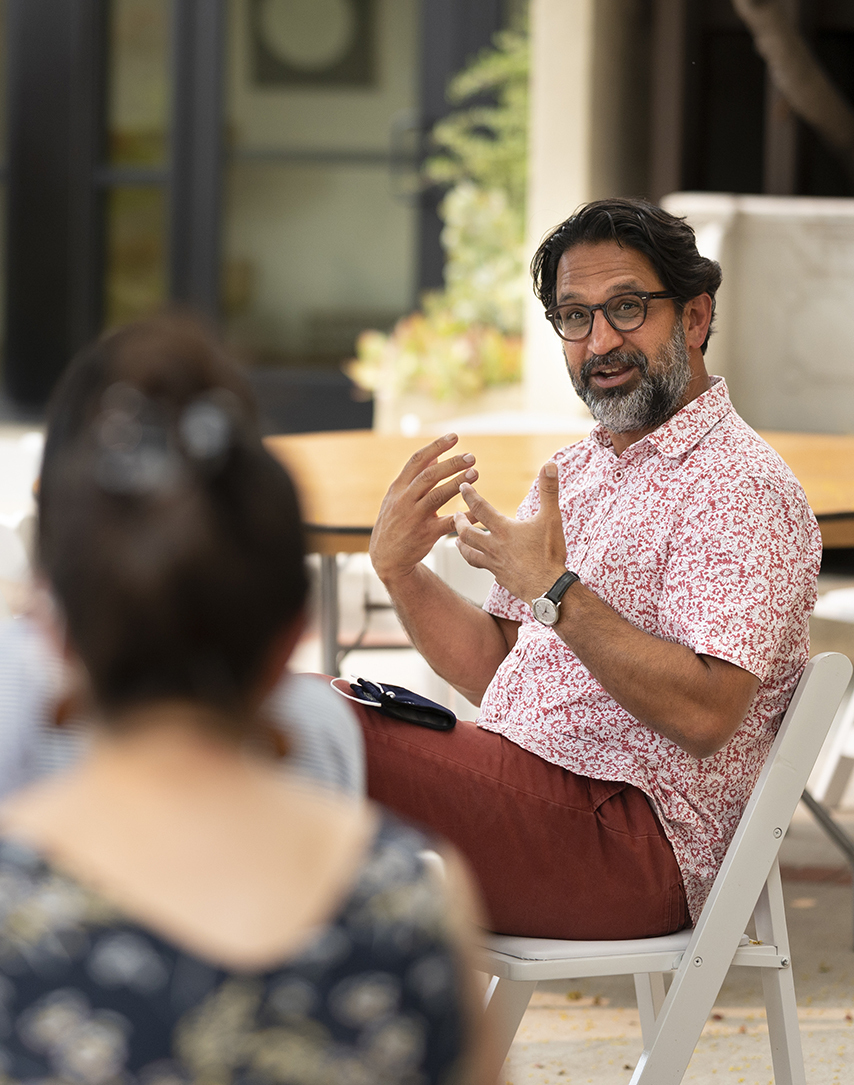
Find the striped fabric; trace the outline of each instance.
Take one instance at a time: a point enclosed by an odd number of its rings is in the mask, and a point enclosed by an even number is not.
[[[63,664],[33,620],[24,617],[0,621],[0,798],[41,777],[71,765],[85,750],[87,741],[85,725],[79,719],[57,727],[54,722],[54,709],[63,687]],[[290,675],[281,682],[268,701],[268,715],[288,734],[291,750],[286,762],[289,768],[326,786],[358,797],[365,794],[365,765],[361,730],[346,702],[329,688],[328,682],[302,675]]]

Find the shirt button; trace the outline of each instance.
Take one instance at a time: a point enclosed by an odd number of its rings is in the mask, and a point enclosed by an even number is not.
[[[614,478],[618,481],[622,479],[624,475],[624,470],[619,469],[614,472]]]

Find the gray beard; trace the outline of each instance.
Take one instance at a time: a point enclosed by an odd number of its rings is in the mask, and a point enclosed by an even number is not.
[[[570,372],[574,389],[596,420],[610,432],[619,433],[658,428],[682,407],[684,395],[692,376],[682,323],[677,320],[672,335],[655,356],[656,370],[651,374],[648,358],[643,352],[614,352],[605,356],[594,356],[585,363],[578,378]],[[641,376],[640,383],[630,391],[620,387],[601,389],[590,384],[590,375],[606,358],[611,362],[636,366]]]

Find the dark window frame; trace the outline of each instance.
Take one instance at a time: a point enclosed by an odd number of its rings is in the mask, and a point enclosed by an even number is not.
[[[71,355],[100,330],[103,320],[105,257],[105,208],[107,191],[118,186],[152,186],[165,188],[168,196],[169,300],[187,304],[215,318],[219,314],[224,138],[225,0],[172,0],[172,102],[170,162],[161,168],[110,166],[106,152],[106,94],[109,0],[7,0],[8,139],[7,160],[6,319],[3,381],[6,397],[23,412],[40,411]]]

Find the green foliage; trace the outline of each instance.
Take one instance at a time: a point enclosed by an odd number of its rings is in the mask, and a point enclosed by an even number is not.
[[[508,30],[495,35],[494,47],[482,51],[474,62],[451,81],[448,91],[450,101],[459,104],[488,94],[494,97],[496,104],[478,104],[458,109],[435,125],[432,137],[439,150],[426,164],[426,174],[434,182],[454,185],[469,181],[482,188],[500,190],[506,195],[508,205],[519,218],[521,224],[524,214],[527,150],[529,54],[527,34]]]
[[[433,137],[440,151],[426,163],[426,175],[434,181],[451,185],[439,209],[444,222],[442,241],[446,256],[444,301],[461,320],[489,323],[512,335],[521,333],[526,272],[523,247],[524,237],[528,103],[528,39],[521,31],[505,31],[496,35],[494,47],[483,51],[471,65],[451,81],[448,98],[459,104],[490,93],[496,104],[476,104],[459,109],[435,125]]]
[[[474,62],[450,82],[448,96],[461,107],[437,124],[432,133],[438,152],[426,163],[425,174],[430,181],[449,186],[439,209],[444,225],[441,238],[446,255],[445,289],[424,296],[423,311],[402,319],[390,335],[365,331],[357,344],[357,357],[347,371],[365,389],[393,388],[401,392],[419,392],[440,399],[469,396],[489,386],[521,380],[521,327],[527,272],[524,256],[524,233],[527,144],[528,46],[526,33],[508,30],[495,35],[494,47],[481,52]],[[490,95],[495,104],[464,103]]]
[[[442,240],[446,251],[445,290],[424,299],[425,307],[435,309],[443,306],[449,309],[457,320],[465,324],[480,323],[493,326],[510,335],[521,334],[524,292],[527,287],[527,277],[523,254],[522,224],[503,191],[496,188],[483,188],[470,181],[463,181],[453,187],[444,198],[442,206],[444,221]]]
[[[486,387],[518,381],[521,374],[521,340],[484,324],[467,324],[458,321],[446,307],[428,308],[425,313],[416,312],[400,320],[390,336],[376,331],[363,331],[357,346],[358,358],[348,366],[348,374],[362,387],[423,394],[439,401],[474,395]]]

